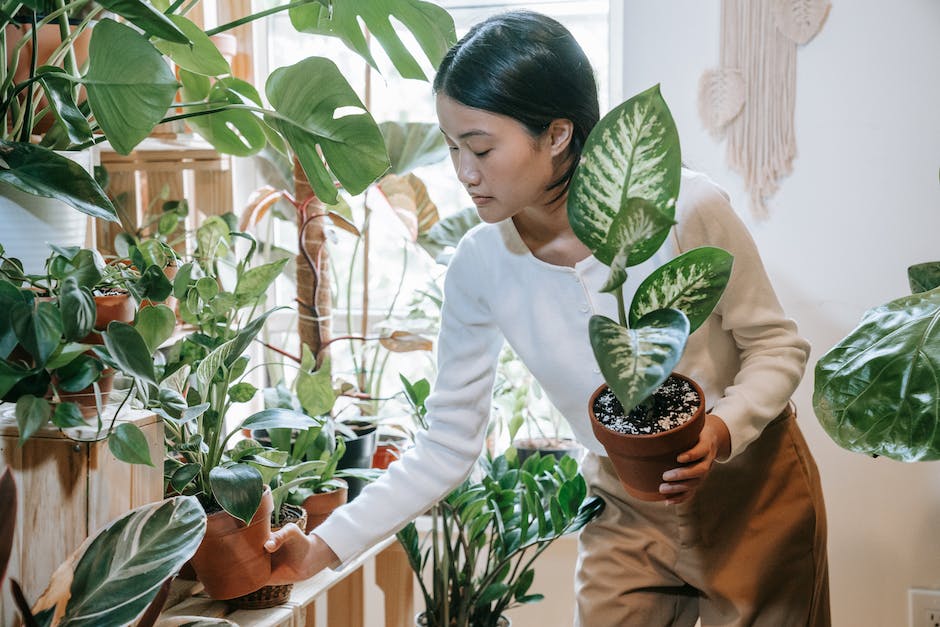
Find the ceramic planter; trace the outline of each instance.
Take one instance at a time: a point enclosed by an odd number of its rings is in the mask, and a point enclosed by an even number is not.
[[[681,465],[675,460],[680,453],[692,447],[697,441],[705,420],[705,405],[704,394],[699,385],[685,376],[674,373],[670,376],[689,382],[698,395],[699,404],[692,418],[681,425],[665,432],[648,435],[623,434],[609,429],[600,422],[594,412],[595,401],[608,388],[606,384],[602,385],[592,394],[588,408],[594,435],[604,447],[625,490],[633,497],[646,501],[658,501],[667,498],[659,492],[663,472]]]
[[[576,441],[568,439],[548,438],[534,438],[530,439],[517,439],[513,441],[513,446],[517,452],[520,466],[524,461],[537,452],[542,456],[551,455],[557,459],[561,459],[566,455],[578,460],[581,449],[581,446]]]
[[[428,624],[426,616],[426,612],[422,612],[417,614],[415,618],[415,627],[427,627]],[[496,627],[511,627],[511,621],[505,616],[500,616],[497,621]]]
[[[228,604],[241,609],[264,609],[283,604],[289,600],[294,584],[282,584],[280,585],[267,585],[251,593],[230,600]],[[278,530],[290,523],[295,523],[302,529],[306,528],[307,514],[302,507],[285,503],[281,507],[281,515],[279,524],[272,523],[271,527],[272,531]]]
[[[307,520],[305,532],[309,533],[325,520],[336,509],[347,502],[348,496],[348,488],[344,487],[329,492],[312,494],[305,499],[302,505],[307,514]]]
[[[263,546],[270,534],[270,520],[273,509],[273,500],[270,490],[266,488],[260,506],[248,525],[224,511],[214,512],[207,517],[206,535],[191,562],[198,580],[204,584],[207,593],[211,598],[219,600],[230,599],[258,590],[268,581],[271,571],[270,555]]]
[[[376,451],[377,439],[377,426],[367,422],[350,422],[345,424],[356,432],[357,437],[345,441],[346,449],[337,466],[338,469],[362,468],[367,469],[371,467],[372,457]],[[366,484],[364,480],[356,478],[348,478],[348,500],[351,501],[359,494]]]

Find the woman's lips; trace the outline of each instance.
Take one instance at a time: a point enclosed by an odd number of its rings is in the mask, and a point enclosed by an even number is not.
[[[475,205],[479,207],[485,205],[489,203],[493,200],[493,197],[487,196],[479,196],[475,195],[470,197]]]

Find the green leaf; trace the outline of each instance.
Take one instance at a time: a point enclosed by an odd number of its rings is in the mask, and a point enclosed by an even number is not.
[[[860,324],[816,363],[813,403],[816,415],[824,429],[838,445],[848,450],[907,462],[940,460],[940,420],[937,408],[940,401],[940,332],[940,288],[901,298],[867,311]]]
[[[206,101],[205,110],[223,109],[209,114],[191,117],[187,121],[201,136],[220,152],[237,156],[248,156],[256,154],[264,148],[268,140],[265,124],[255,112],[245,109],[228,108],[228,105],[242,105],[261,107],[262,101],[256,89],[250,83],[233,77],[227,77],[215,81],[211,86],[188,79],[188,90],[195,92],[206,90],[205,97]],[[192,111],[200,111],[201,107],[192,107]]]
[[[210,483],[213,495],[221,507],[231,515],[247,524],[253,517],[261,502],[264,487],[262,477],[258,470],[247,464],[235,464],[228,467],[215,467],[210,470]]]
[[[111,433],[108,438],[108,446],[112,453],[120,460],[132,464],[138,464],[153,466],[150,454],[149,443],[140,428],[131,423],[120,423]]]
[[[589,333],[594,354],[606,382],[621,403],[625,414],[648,397],[666,380],[681,357],[688,336],[689,322],[683,313],[677,310],[666,309],[652,312],[638,321],[636,328],[628,329],[603,316],[592,316],[589,322]]]
[[[47,370],[55,370],[66,365],[80,355],[92,349],[94,345],[75,343],[68,343],[66,344],[61,344],[50,359],[45,366]]]
[[[140,332],[131,325],[117,321],[112,321],[102,335],[106,346],[111,356],[118,365],[123,373],[156,385],[152,353],[148,348],[147,344]]]
[[[167,113],[177,92],[178,84],[161,54],[145,37],[128,26],[105,18],[94,27],[89,47],[89,69],[83,80],[88,96],[88,101],[97,121],[108,140],[117,152],[126,155],[144,139]],[[128,72],[129,66],[134,72]]]
[[[325,357],[320,370],[313,371],[309,370],[315,366],[315,361],[306,343],[302,349],[303,353],[301,369],[297,376],[296,386],[298,399],[306,412],[312,416],[326,415],[331,411],[336,400],[336,396],[332,386],[331,363],[329,356]]]
[[[463,235],[475,226],[482,222],[475,207],[468,207],[454,214],[448,216],[436,222],[425,236],[419,236],[418,244],[433,258],[439,263],[446,264],[449,260],[449,256],[442,255],[447,248],[456,247]]]
[[[15,306],[21,304],[28,305],[31,297],[27,297],[26,293],[22,292],[16,287],[8,282],[0,280],[0,358],[6,359],[18,342],[13,324],[13,311]]]
[[[176,25],[175,20],[170,21],[177,16],[168,17],[147,3],[140,0],[97,0],[103,7],[125,18],[130,22],[151,36],[181,44],[188,44],[187,35]]]
[[[251,304],[258,300],[281,273],[284,267],[290,260],[289,257],[277,261],[252,268],[239,277],[234,293],[239,307]]]
[[[668,219],[673,221],[681,176],[681,160],[678,135],[674,121],[657,85],[631,98],[608,113],[594,128],[587,139],[580,164],[572,180],[567,206],[569,221],[577,237],[606,265],[610,265],[619,250],[607,239],[618,213],[632,211],[628,199],[641,198],[651,203]],[[648,239],[632,247],[640,252],[631,254],[630,265],[638,264],[658,249],[669,231],[652,231]],[[630,223],[630,217],[621,217],[621,222]]]
[[[93,330],[97,311],[95,301],[90,290],[86,287],[79,287],[78,283],[74,277],[68,277],[60,288],[59,307],[62,318],[64,336],[67,340],[78,341],[84,338]]]
[[[410,172],[416,168],[437,163],[448,156],[448,148],[438,125],[429,123],[411,122],[406,123],[387,121],[379,124],[389,156],[391,173],[402,175]]]
[[[631,327],[646,314],[656,310],[670,308],[682,311],[689,319],[690,333],[696,330],[709,316],[718,302],[731,276],[733,257],[723,249],[711,247],[701,247],[689,251],[675,258],[653,271],[637,289],[630,308],[629,319]]]
[[[487,605],[495,601],[507,593],[510,589],[508,585],[504,583],[494,583],[485,588],[475,604],[478,607]]]
[[[170,480],[170,486],[178,493],[182,493],[186,487],[201,471],[201,465],[196,463],[189,463],[179,466],[172,474]]]
[[[73,402],[66,402],[57,404],[51,418],[54,425],[60,428],[68,428],[84,426],[87,424],[82,414],[79,406]]]
[[[145,268],[138,280],[131,285],[131,290],[136,300],[140,301],[149,300],[155,302],[161,302],[168,298],[172,291],[173,287],[170,281],[165,274],[162,268],[155,265],[150,265]]]
[[[0,169],[0,182],[8,184],[28,194],[57,199],[90,216],[110,222],[119,222],[114,206],[94,178],[77,163],[46,148],[32,144],[0,140],[0,156],[8,167]]]
[[[81,144],[92,139],[92,131],[88,121],[77,105],[74,98],[74,82],[64,69],[52,66],[43,66],[36,71],[50,107],[58,122],[60,122],[72,144]]]
[[[908,277],[912,293],[919,293],[929,291],[940,286],[940,262],[928,262],[910,266],[908,269]]]
[[[219,216],[211,216],[203,221],[197,229],[196,234],[197,246],[195,255],[205,269],[221,253],[220,249],[227,248],[231,243],[230,229],[227,223]]]
[[[78,356],[67,364],[56,371],[58,379],[57,387],[66,392],[76,393],[86,388],[99,379],[103,368],[101,362],[91,356],[82,354]]]
[[[367,2],[335,2],[328,5],[314,2],[292,8],[289,13],[293,26],[299,31],[336,36],[375,68],[378,69],[370,51],[363,29],[367,29],[371,36],[381,45],[401,76],[412,79],[426,79],[424,71],[402,42],[395,30],[391,18],[405,26],[412,34],[435,69],[446,52],[456,41],[454,21],[446,10],[429,2],[418,0],[371,0]]]
[[[334,63],[326,58],[310,57],[291,66],[280,68],[271,73],[266,84],[266,95],[277,113],[267,115],[264,121],[284,137],[296,154],[317,196],[328,204],[336,204],[338,195],[333,182],[333,175],[351,195],[360,194],[389,168],[383,137],[374,120]],[[324,165],[324,158],[329,166],[329,172]]]
[[[233,403],[242,403],[250,401],[254,396],[257,391],[256,387],[250,383],[242,382],[233,386],[228,389],[228,396]]]
[[[177,65],[181,68],[189,71],[208,76],[217,76],[230,73],[232,69],[206,33],[190,20],[180,15],[169,15],[169,19],[189,41],[185,42],[177,42],[158,39],[154,44],[156,48],[166,55]]]
[[[206,302],[210,301],[219,293],[220,289],[219,285],[216,279],[208,277],[203,277],[198,279],[195,287],[201,299]]]
[[[242,423],[242,428],[259,429],[263,429],[268,430],[277,428],[296,429],[305,429],[318,426],[320,424],[312,418],[302,413],[286,409],[277,408],[273,409],[266,409],[253,414]]]
[[[96,288],[102,278],[102,271],[105,265],[101,256],[97,251],[88,249],[79,249],[72,252],[53,245],[57,255],[53,260],[50,271],[53,277],[63,281],[73,277],[79,286],[90,289]]]
[[[213,379],[220,367],[231,367],[245,351],[261,329],[268,316],[277,309],[273,309],[266,312],[251,322],[232,339],[216,348],[200,362],[196,370],[197,387],[205,399],[209,384]]]
[[[14,307],[12,322],[18,339],[26,351],[35,358],[37,367],[44,365],[59,345],[63,332],[63,325],[59,309],[50,302],[38,302],[34,311],[29,305],[19,304]]]
[[[138,312],[135,327],[143,339],[149,353],[153,354],[161,344],[171,337],[176,325],[176,318],[174,312],[167,306],[163,304],[141,308]]]
[[[51,413],[51,408],[48,402],[43,398],[38,398],[32,395],[25,395],[18,399],[16,403],[15,413],[20,436],[19,441],[21,446],[34,434],[37,429],[43,425],[50,419]]]
[[[611,274],[601,291],[610,292],[620,288],[627,278],[626,268],[635,265],[651,257],[659,247],[674,222],[660,211],[650,202],[641,198],[630,198],[626,202],[624,210],[616,215],[611,223],[604,249],[600,254],[607,254],[607,250],[614,251],[610,264]]]
[[[132,624],[154,599],[164,582],[174,575],[195,552],[205,533],[206,517],[195,497],[176,497],[160,502],[149,504],[133,510],[112,523],[96,536],[81,557],[75,569],[65,614],[60,625],[72,627],[90,627],[104,625]]]

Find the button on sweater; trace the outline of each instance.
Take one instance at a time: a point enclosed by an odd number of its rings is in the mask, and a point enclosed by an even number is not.
[[[588,321],[594,313],[617,319],[615,296],[599,292],[610,270],[592,256],[570,267],[550,265],[532,255],[510,219],[496,224],[482,224],[463,236],[446,274],[441,328],[437,344],[438,375],[427,404],[429,429],[417,435],[415,446],[351,503],[339,509],[315,531],[345,563],[405,525],[458,485],[470,472],[482,448],[489,416],[497,358],[504,340],[510,344],[569,423],[577,439],[588,449],[603,456],[605,451],[593,435],[587,410],[589,397],[603,381],[588,339]],[[666,242],[649,261],[628,269],[625,297],[628,304],[638,285],[659,265],[685,251],[704,245],[723,247],[735,256],[730,282],[712,316],[690,336],[684,355],[675,370],[696,380],[704,390],[708,409],[726,422],[731,436],[731,458],[742,452],[783,409],[802,377],[810,345],[798,335],[795,323],[786,317],[773,290],[751,236],[730,205],[726,194],[704,175],[684,170],[676,210],[677,223]]]

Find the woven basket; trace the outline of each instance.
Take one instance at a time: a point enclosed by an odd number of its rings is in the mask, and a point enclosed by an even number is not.
[[[293,586],[293,584],[265,586],[251,593],[226,601],[232,606],[239,609],[265,609],[285,603],[289,600]],[[305,529],[307,513],[302,507],[284,503],[281,507],[281,519],[276,527],[272,521],[272,532],[292,522],[297,524],[301,530]]]

